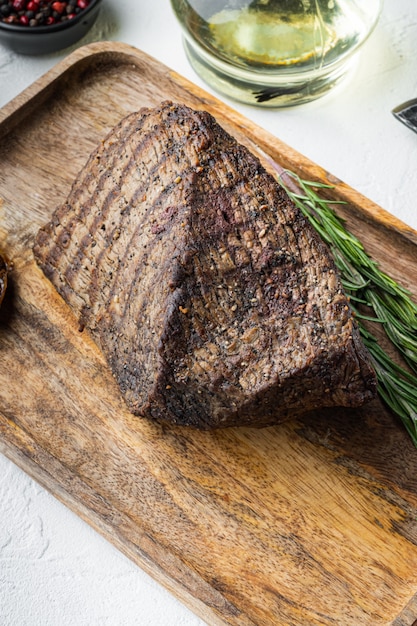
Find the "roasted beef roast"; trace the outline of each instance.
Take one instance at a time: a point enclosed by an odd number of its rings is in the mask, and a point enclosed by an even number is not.
[[[156,109],[143,109],[124,118],[95,150],[73,184],[67,201],[55,211],[50,222],[39,233],[33,250],[38,263],[104,353],[130,410],[139,415],[207,429],[237,425],[266,426],[317,408],[341,405],[355,408],[375,396],[376,380],[328,249],[272,176],[265,171],[258,159],[220,127],[210,114],[166,101]]]

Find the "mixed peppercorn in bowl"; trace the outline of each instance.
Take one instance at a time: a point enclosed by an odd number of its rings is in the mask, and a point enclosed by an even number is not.
[[[101,0],[55,0],[51,1],[37,0],[0,0],[0,42],[16,52],[24,54],[47,54],[67,47],[74,44],[88,32],[96,20],[100,8]]]

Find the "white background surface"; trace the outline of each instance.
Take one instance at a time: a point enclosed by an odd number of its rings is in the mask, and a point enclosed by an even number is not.
[[[4,457],[0,455],[0,626],[200,626],[204,623],[114,548]],[[417,230],[417,135],[395,120],[390,111],[394,106],[417,95],[417,0],[386,0],[381,20],[362,53],[358,68],[343,85],[326,97],[310,104],[285,110],[264,110],[229,102],[232,106]],[[78,45],[104,39],[123,41],[141,49],[208,90],[190,68],[182,49],[180,32],[168,0],[139,1],[135,0],[104,0],[102,11],[94,28]],[[5,104],[72,50],[45,57],[27,57],[16,55],[0,45],[0,107]]]

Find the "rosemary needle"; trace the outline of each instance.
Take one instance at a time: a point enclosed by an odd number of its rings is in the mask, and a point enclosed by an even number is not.
[[[300,209],[330,248],[340,273],[344,288],[349,296],[357,319],[361,336],[370,354],[378,380],[378,392],[381,398],[401,420],[416,447],[417,447],[417,305],[412,301],[410,292],[398,284],[380,269],[378,265],[366,252],[360,240],[347,230],[342,219],[338,217],[332,206],[338,202],[322,198],[317,191],[321,188],[332,189],[330,185],[303,180],[292,172],[282,169],[268,158],[277,173],[279,181],[293,201]],[[397,364],[382,348],[375,337],[368,331],[363,322],[367,320],[381,324],[387,336],[409,367],[409,371]],[[371,312],[370,316],[361,312],[360,305],[365,305]]]

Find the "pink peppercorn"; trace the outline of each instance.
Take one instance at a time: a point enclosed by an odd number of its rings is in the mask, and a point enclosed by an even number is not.
[[[52,10],[56,11],[60,15],[64,13],[65,9],[66,9],[67,3],[65,2],[54,1],[51,6]]]
[[[25,9],[26,4],[26,0],[13,0],[12,5],[13,8],[17,11],[21,11]]]

